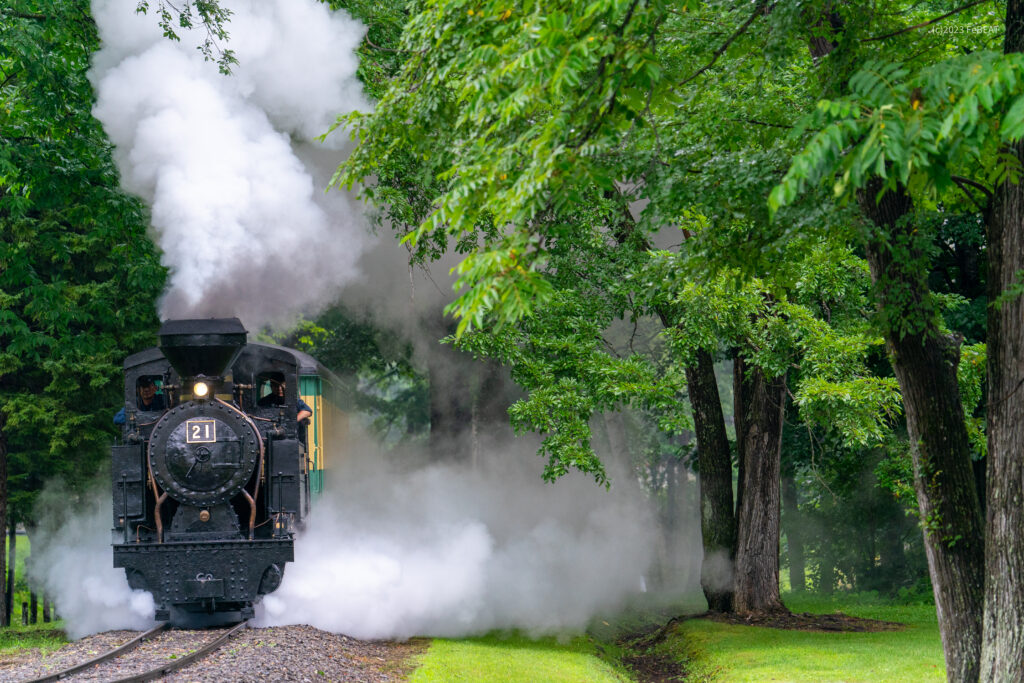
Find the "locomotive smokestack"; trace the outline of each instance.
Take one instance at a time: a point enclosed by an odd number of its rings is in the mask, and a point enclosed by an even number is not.
[[[221,377],[247,342],[247,332],[238,318],[169,320],[164,322],[159,331],[161,351],[182,378],[192,378],[202,375],[208,377]]]

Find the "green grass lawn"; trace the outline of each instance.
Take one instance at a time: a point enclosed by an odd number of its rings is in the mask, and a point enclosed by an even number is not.
[[[42,623],[41,596],[37,614],[38,624],[21,627],[22,603],[30,603],[30,595],[25,572],[25,561],[30,553],[30,543],[27,535],[20,534],[16,536],[17,549],[14,606],[12,614],[12,626],[8,628],[0,628],[0,661],[16,656],[22,650],[37,648],[44,652],[48,652],[58,648],[68,641],[62,630],[63,622]],[[5,534],[3,538],[5,546],[7,538]]]
[[[22,603],[30,603],[30,594],[25,567],[25,561],[29,557],[31,548],[28,535],[17,534],[17,550],[16,573],[14,604],[12,615],[12,624],[21,625]],[[42,621],[42,595],[38,595],[39,603],[37,607],[37,618]],[[6,546],[6,535],[4,541]]]
[[[435,639],[409,679],[410,683],[447,682],[451,681],[544,683],[622,683],[631,679],[624,673],[598,657],[599,645],[588,637],[579,637],[565,643],[560,643],[552,638],[533,640],[518,634],[497,634],[484,637],[456,640]]]
[[[66,636],[62,630],[63,622],[39,623],[35,625],[23,626],[18,625],[7,628],[0,628],[0,664],[20,657],[26,650],[37,649],[44,653],[48,653],[59,648],[68,642]]]
[[[871,596],[838,596],[834,599],[790,594],[783,597],[784,602],[794,612],[830,613],[838,611],[853,616],[899,622],[907,625],[903,630],[866,633],[826,633],[782,630],[724,624],[698,619],[681,622],[656,650],[685,661],[691,681],[714,681],[724,683],[757,681],[830,682],[866,682],[945,681],[945,667],[934,607],[930,605],[899,605]]]

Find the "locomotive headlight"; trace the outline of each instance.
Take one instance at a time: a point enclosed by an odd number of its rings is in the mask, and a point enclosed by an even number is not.
[[[207,384],[203,382],[196,382],[193,387],[193,392],[196,398],[206,398],[209,393],[209,388]]]

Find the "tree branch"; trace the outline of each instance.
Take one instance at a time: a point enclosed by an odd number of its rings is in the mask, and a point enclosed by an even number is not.
[[[880,36],[864,39],[861,42],[879,41],[934,24],[939,22],[953,15],[978,5],[992,1],[990,0],[976,0],[961,7],[928,21]]]
[[[732,121],[741,122],[768,127],[772,127],[788,129],[794,128],[794,126],[785,124],[766,122],[754,119],[746,118],[733,118]]]
[[[0,85],[0,89],[7,86],[10,82],[16,78],[20,71],[13,71],[5,77]]]
[[[980,183],[971,179],[958,176],[951,176],[951,179],[959,184],[965,184],[981,191],[985,194],[987,198],[991,199],[993,193],[991,189]]]
[[[710,61],[693,74],[678,84],[682,86],[692,81],[712,67],[721,55],[730,47],[733,42],[746,32],[750,25],[756,20],[759,15],[763,14],[767,1],[761,0],[756,6],[753,12],[750,16],[713,54]]]
[[[369,37],[369,32],[364,37],[364,41],[371,47],[377,50],[386,52],[395,53],[407,53],[411,54],[419,52],[418,51],[398,49],[388,48],[379,46],[372,42]]]
[[[951,178],[958,187],[974,204],[980,212],[984,213],[985,209],[974,197],[972,194],[965,189],[965,185],[972,187],[981,191],[986,195],[986,199],[990,201],[993,195],[991,191],[983,185],[970,179],[957,176],[951,176]]]
[[[604,79],[607,70],[614,60],[614,56],[604,55],[598,63],[596,76],[591,84],[583,92],[584,94],[596,85],[597,91],[601,90],[600,86]],[[599,109],[590,125],[581,134],[577,142],[569,144],[575,149],[579,149],[600,127],[602,117]],[[633,0],[620,26],[618,26],[614,34],[618,38],[622,38],[640,0]],[[617,85],[608,99],[606,111],[610,112],[614,107],[619,88]]]
[[[46,15],[29,13],[22,12],[10,9],[0,10],[0,15],[9,17],[18,18],[36,21],[48,21],[51,17]]]

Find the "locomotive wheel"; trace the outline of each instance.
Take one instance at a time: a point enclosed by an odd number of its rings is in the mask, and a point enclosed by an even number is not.
[[[154,427],[150,438],[149,451],[150,468],[156,483],[174,499],[194,506],[206,506],[227,502],[242,490],[257,467],[260,455],[259,436],[243,413],[222,402],[196,402],[192,401],[179,406],[167,412]]]
[[[275,591],[281,584],[283,577],[283,568],[276,564],[272,564],[267,567],[262,576],[258,590],[258,595],[264,595]]]

